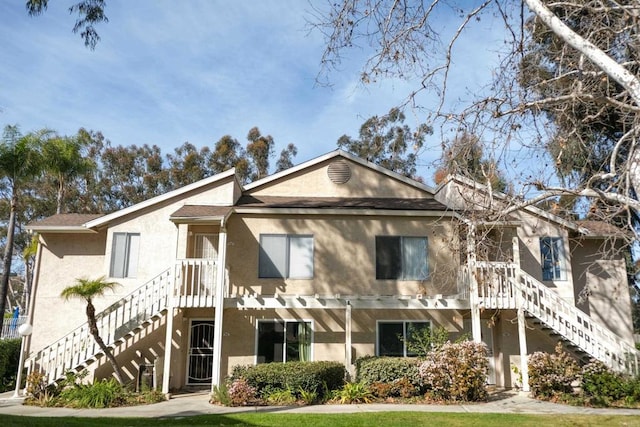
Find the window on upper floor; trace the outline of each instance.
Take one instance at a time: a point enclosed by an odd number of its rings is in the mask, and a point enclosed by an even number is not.
[[[565,261],[564,245],[562,237],[541,237],[540,240],[541,264],[542,270],[542,278],[545,281],[560,280],[566,280]]]
[[[419,280],[425,280],[428,276],[428,242],[426,237],[394,236],[376,236],[376,279]]]
[[[132,278],[136,277],[137,272],[140,238],[140,233],[114,233],[112,245],[110,271],[110,277],[117,278]]]
[[[398,357],[417,356],[407,349],[407,343],[412,334],[431,327],[430,322],[426,321],[380,321],[377,325],[377,356],[383,356]]]
[[[280,278],[309,279],[313,278],[314,270],[314,238],[310,235],[291,235],[269,234],[260,234],[260,240],[259,263],[259,278]]]
[[[301,321],[289,321],[275,320],[273,321],[259,321],[258,326],[257,349],[258,363],[298,361],[311,361],[311,351],[312,333],[311,322]]]

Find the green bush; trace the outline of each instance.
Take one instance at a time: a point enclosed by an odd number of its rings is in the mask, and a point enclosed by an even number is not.
[[[242,378],[246,379],[249,385],[255,388],[258,394],[264,398],[274,391],[283,390],[292,390],[296,393],[300,390],[316,393],[319,399],[324,399],[327,391],[341,388],[344,384],[345,370],[344,365],[337,362],[289,362],[285,363],[273,363],[259,364],[255,366],[238,366],[234,367],[231,378],[232,381]]]
[[[14,388],[15,386],[16,375],[19,364],[19,360],[21,343],[21,339],[8,339],[6,340],[0,340],[0,392],[8,391]]]
[[[624,398],[629,395],[631,391],[631,382],[626,379],[622,374],[614,372],[603,363],[599,361],[595,361],[584,366],[581,373],[582,381],[582,391],[585,397],[591,398],[592,403],[603,404],[607,404]]]
[[[360,382],[355,383],[346,383],[341,390],[337,391],[336,398],[341,404],[346,404],[369,403],[373,400],[373,396],[367,384]]]
[[[418,370],[418,360],[414,358],[386,357],[374,357],[370,356],[361,358],[356,361],[356,381],[365,383],[370,385],[376,383],[384,383],[391,384],[403,380],[407,380],[416,387],[420,387],[421,382]]]
[[[529,358],[528,363],[529,383],[531,391],[534,397],[549,398],[564,394],[569,394],[573,393],[573,383],[578,377],[580,370],[576,361],[562,350],[562,344],[558,343],[554,354],[550,354],[541,352],[535,352]]]
[[[60,394],[59,399],[64,406],[79,408],[105,408],[123,406],[128,402],[129,392],[113,378],[108,380],[104,379],[100,380],[88,385],[78,384],[65,388]]]
[[[468,341],[457,343],[448,343],[429,353],[419,367],[419,374],[427,391],[427,396],[435,400],[454,401],[478,401],[487,399],[486,382],[488,370],[487,350],[485,344]]]

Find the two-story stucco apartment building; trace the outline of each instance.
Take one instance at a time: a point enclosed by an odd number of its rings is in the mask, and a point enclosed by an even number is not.
[[[599,358],[620,371],[638,364],[633,342],[630,303],[623,252],[616,250],[615,232],[595,222],[572,223],[535,207],[523,208],[498,221],[474,220],[488,194],[481,187],[460,177],[450,177],[434,189],[338,150],[248,185],[240,185],[233,169],[108,215],[61,214],[29,225],[41,238],[30,314],[34,332],[28,341],[27,368],[44,372],[53,381],[70,369],[87,368],[94,378],[111,376],[111,369],[88,333],[83,303],[61,299],[60,292],[79,278],[105,277],[120,284],[113,293],[95,301],[99,313],[100,334],[111,347],[128,380],[136,380],[141,369],[153,364],[156,384],[165,392],[191,386],[218,384],[235,365],[298,360],[335,360],[351,368],[356,358],[367,355],[407,356],[405,338],[410,327],[445,327],[453,337],[466,333],[489,346],[491,372],[488,382],[511,388],[518,380],[512,368],[526,369],[526,355],[538,350],[551,351],[560,339],[577,355]]]

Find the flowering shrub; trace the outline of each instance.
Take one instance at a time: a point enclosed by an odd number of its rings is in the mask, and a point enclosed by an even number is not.
[[[244,406],[253,403],[257,400],[256,389],[250,385],[247,380],[243,378],[235,379],[228,388],[228,395],[232,406]]]
[[[561,343],[558,343],[553,354],[541,352],[536,352],[531,355],[528,360],[529,380],[530,389],[534,397],[550,398],[555,397],[560,394],[573,393],[573,388],[572,383],[578,378],[579,368],[577,362],[565,352],[562,349]]]
[[[427,354],[425,360],[418,366],[419,374],[427,391],[426,396],[436,400],[459,401],[475,401],[487,399],[486,382],[488,370],[487,350],[485,344],[468,341],[457,343],[446,343],[439,348]]]

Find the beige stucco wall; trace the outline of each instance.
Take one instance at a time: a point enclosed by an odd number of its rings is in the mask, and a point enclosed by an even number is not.
[[[629,288],[625,266],[624,251],[609,241],[602,239],[579,239],[572,242],[572,251],[574,263],[574,280],[576,284],[576,300],[581,308],[595,320],[608,328],[622,338],[633,344],[634,340]]]
[[[105,255],[104,251],[106,238],[106,232],[102,232],[94,234],[50,234],[41,236],[41,256],[39,268],[39,278],[37,286],[33,312],[33,333],[31,337],[31,350],[37,350],[52,342],[52,340],[70,331],[86,321],[85,312],[85,304],[80,301],[72,300],[65,302],[60,296],[62,290],[68,286],[73,285],[76,278],[97,278],[102,274]],[[106,301],[101,300],[95,302],[99,310],[109,305]]]
[[[345,363],[345,309],[317,309],[313,310],[301,309],[288,309],[245,310],[227,309],[224,316],[224,339],[222,352],[223,363],[220,371],[229,374],[235,365],[256,364],[257,326],[259,320],[283,320],[308,321],[312,323],[312,361],[327,360]],[[463,326],[463,315],[455,310],[440,310],[434,311],[418,310],[352,309],[352,361],[360,357],[376,354],[376,338],[377,322],[382,320],[391,321],[400,321],[419,320],[432,322],[433,327],[444,326],[450,333],[452,337],[461,333]]]
[[[442,294],[451,295],[457,293],[456,273],[459,267],[457,249],[458,244],[452,231],[455,226],[450,218],[367,217],[327,216],[305,216],[301,215],[282,217],[269,216],[233,215],[228,222],[228,250],[227,259],[230,282],[230,293],[242,295],[255,293],[268,295],[279,294],[302,295],[337,295],[391,295]],[[314,278],[307,280],[283,279],[258,279],[259,239],[260,233],[289,234],[309,234],[314,236]],[[375,259],[375,235],[424,236],[428,238],[429,265],[430,278],[424,281],[376,280]]]
[[[514,219],[520,222],[520,226],[518,230],[520,257],[521,268],[536,279],[540,281],[560,295],[563,299],[572,304],[574,303],[574,292],[572,278],[573,278],[571,256],[568,230],[563,226],[535,215],[520,211],[513,214]],[[542,269],[541,264],[540,241],[540,237],[560,237],[563,239],[565,260],[564,259],[565,276],[566,280],[542,281]]]
[[[346,184],[334,184],[327,175],[328,166],[337,159],[330,159],[288,176],[286,180],[275,180],[268,184],[249,191],[248,194],[259,196],[312,197],[380,197],[399,198],[403,197],[414,198],[432,198],[431,194],[426,191],[408,185],[400,180],[393,178],[349,160],[340,160],[348,163],[351,170],[351,177]]]

